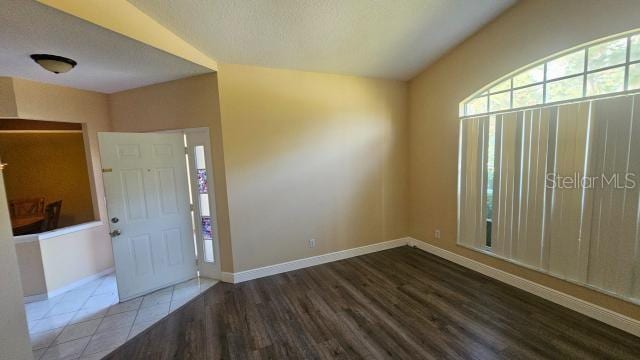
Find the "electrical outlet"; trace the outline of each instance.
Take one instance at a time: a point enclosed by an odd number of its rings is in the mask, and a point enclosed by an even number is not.
[[[434,232],[434,236],[436,239],[440,239],[441,237],[441,233],[439,229],[436,229]]]
[[[308,243],[309,247],[310,248],[314,248],[316,245],[316,239],[310,239]]]

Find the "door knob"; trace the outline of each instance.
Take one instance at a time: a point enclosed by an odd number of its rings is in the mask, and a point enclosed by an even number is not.
[[[118,229],[116,229],[112,231],[111,230],[110,235],[112,237],[116,237],[121,235],[121,231]]]

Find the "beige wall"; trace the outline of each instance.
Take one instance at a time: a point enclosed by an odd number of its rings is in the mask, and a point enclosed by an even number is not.
[[[410,83],[410,232],[413,237],[500,269],[640,320],[640,306],[636,305],[511,264],[456,245],[456,207],[458,122],[458,103],[481,87],[500,77],[532,62],[560,51],[599,38],[639,27],[640,7],[636,0],[601,1],[597,0],[536,0],[520,2],[427,69]],[[438,240],[433,237],[434,229],[442,229],[442,238]]]
[[[94,176],[90,177],[94,211],[103,224],[96,228],[45,240],[48,244],[80,241],[85,245],[80,245],[76,242],[72,247],[63,247],[70,259],[85,257],[92,263],[86,265],[84,261],[77,262],[77,271],[70,272],[65,270],[68,265],[61,262],[50,262],[50,266],[45,265],[45,278],[47,273],[57,273],[64,274],[62,278],[56,277],[52,283],[47,282],[47,290],[51,291],[79,280],[86,276],[89,270],[96,272],[108,269],[113,266],[113,258],[111,248],[111,240],[108,234],[107,215],[105,206],[97,137],[97,131],[110,131],[111,127],[109,117],[108,98],[106,94],[35,82],[17,78],[12,78],[13,86],[17,108],[17,117],[25,119],[82,123],[85,130],[85,149],[90,155],[88,166]]]
[[[40,241],[40,246],[42,254],[42,261],[45,272],[45,278],[48,291],[59,289],[75,281],[94,275],[106,269],[113,267],[111,242],[101,241],[91,241],[95,239],[99,239],[105,236],[103,225],[79,232]]]
[[[407,83],[306,72],[221,64],[218,72],[231,231],[235,272],[403,237],[407,235],[407,158],[406,127]],[[315,248],[308,248],[310,238],[318,240]]]
[[[108,95],[113,131],[142,132],[162,130],[203,127],[219,121],[218,85],[217,74],[210,73],[119,92]]]
[[[13,82],[11,78],[7,77],[0,77],[0,117],[17,117],[17,110],[16,106],[14,93],[13,88]]]
[[[40,246],[40,242],[36,241],[30,241],[32,242],[18,243],[17,242],[15,251],[17,256],[21,280],[24,296],[30,296],[39,295],[47,293],[47,285],[46,283],[42,256]]]
[[[29,360],[33,358],[29,341],[23,298],[23,292],[20,280],[14,242],[10,229],[10,223],[7,202],[4,185],[0,169],[0,289],[0,337],[0,360]]]
[[[222,137],[220,120],[218,86],[217,74],[211,73],[111,94],[109,96],[110,112],[114,131],[127,132],[140,132],[203,127],[209,127],[211,136],[212,156],[214,171],[214,188],[219,229],[221,263],[222,271],[233,271],[226,191],[224,156],[222,146]]]
[[[58,227],[64,227],[94,220],[94,216],[88,170],[82,133],[0,133],[0,157],[2,161],[9,164],[4,171],[4,177],[8,200],[12,200],[45,196],[47,203],[62,199],[62,208]]]

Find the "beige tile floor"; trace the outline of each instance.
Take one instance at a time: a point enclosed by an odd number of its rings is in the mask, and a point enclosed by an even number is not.
[[[111,274],[51,299],[25,304],[34,358],[40,360],[100,359],[111,351],[181,306],[217,282],[209,279],[198,278],[166,288],[119,304],[115,275]]]

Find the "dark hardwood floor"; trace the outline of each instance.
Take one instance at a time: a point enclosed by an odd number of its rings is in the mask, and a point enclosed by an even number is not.
[[[317,359],[395,358],[400,359],[537,359],[640,358],[640,339],[592,319],[419,250],[408,247],[394,249],[233,285],[220,283],[111,353],[106,359]]]

